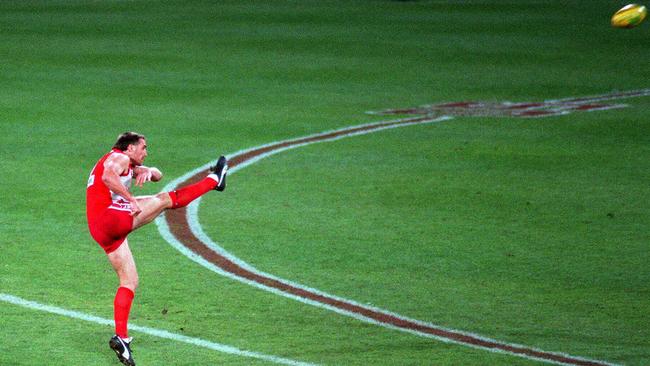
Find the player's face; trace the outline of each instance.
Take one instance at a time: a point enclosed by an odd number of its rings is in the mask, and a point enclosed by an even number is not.
[[[135,165],[142,165],[144,161],[148,154],[147,151],[147,144],[145,139],[140,139],[138,143],[133,145],[130,145],[129,148],[130,153],[129,156]]]

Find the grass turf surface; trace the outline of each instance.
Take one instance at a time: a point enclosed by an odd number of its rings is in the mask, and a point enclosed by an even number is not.
[[[649,59],[647,24],[628,32],[609,28],[612,3],[478,2],[332,2],[255,3],[161,2],[12,2],[0,4],[1,51],[0,102],[2,185],[0,292],[109,318],[116,280],[101,251],[87,235],[84,219],[84,187],[89,171],[120,131],[137,130],[149,136],[150,165],[159,166],[170,180],[224,152],[378,119],[362,111],[459,100],[534,101],[648,87],[642,60]],[[539,119],[461,118],[438,125],[411,127],[307,147],[268,159],[233,176],[227,194],[206,196],[200,211],[205,230],[225,247],[265,271],[342,296],[434,323],[548,350],[630,364],[646,364],[650,360],[648,312],[648,187],[649,97],[626,100],[630,108]],[[365,324],[250,288],[212,274],[168,247],[152,225],[129,236],[142,279],[133,310],[133,322],[278,356],[325,364],[532,364],[525,360],[441,343]],[[106,364],[115,362],[106,345],[111,329],[2,304],[2,364]],[[147,364],[248,364],[252,361],[137,335],[136,359]],[[58,342],[73,342],[81,350],[68,356],[56,352]],[[139,193],[154,193],[160,186],[152,185]]]

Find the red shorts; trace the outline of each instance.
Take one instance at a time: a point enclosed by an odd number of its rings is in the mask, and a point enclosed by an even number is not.
[[[89,225],[90,233],[93,238],[102,248],[108,254],[116,250],[124,241],[133,228],[133,218],[129,211],[116,209],[109,207],[94,218],[89,219]]]

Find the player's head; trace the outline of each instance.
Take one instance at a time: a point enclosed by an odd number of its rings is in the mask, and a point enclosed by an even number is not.
[[[134,132],[126,132],[119,135],[117,140],[113,147],[122,151],[130,158],[135,165],[141,165],[146,157],[147,155],[147,150],[146,139],[144,135]]]

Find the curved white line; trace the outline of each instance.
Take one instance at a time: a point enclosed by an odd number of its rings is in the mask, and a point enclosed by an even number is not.
[[[547,351],[537,348],[514,343],[509,343],[485,337],[477,334],[444,327],[427,322],[403,316],[399,314],[367,304],[363,304],[290,281],[259,270],[229,253],[210,238],[202,229],[198,219],[198,203],[193,203],[188,206],[187,215],[191,230],[196,237],[213,251],[245,269],[257,275],[275,280],[281,283],[313,293],[343,302],[392,316],[396,318],[424,326],[467,336],[489,342],[520,348],[524,348],[539,352],[585,361],[594,361],[606,365],[616,366],[616,364],[588,359],[563,353]],[[559,365],[573,366],[574,364],[566,363],[509,352],[499,349],[483,347],[411,329],[399,327],[330,305],[291,294],[230,273],[207,261],[182,245],[170,232],[171,238],[164,237],[168,242],[173,239],[177,243],[172,245],[183,253],[188,252],[200,259],[195,261],[215,273],[277,295],[353,318],[357,320],[390,329],[400,331],[446,343],[456,344],[485,351],[496,353],[512,355],[532,360]]]
[[[162,214],[155,220],[161,236],[171,245],[192,260],[218,274],[260,289],[307,304],[332,311],[365,322],[383,327],[437,340],[446,343],[452,343],[491,352],[511,355],[527,359],[558,365],[574,365],[547,359],[535,357],[494,348],[489,348],[462,342],[411,329],[402,328],[375,320],[357,313],[288,293],[230,273],[209,262],[180,243],[171,232]],[[201,242],[218,254],[226,258],[237,265],[257,275],[275,280],[284,284],[343,302],[393,316],[396,318],[428,327],[468,336],[478,339],[503,345],[527,349],[553,355],[585,361],[590,361],[613,366],[617,365],[605,361],[588,359],[559,352],[551,352],[524,345],[509,343],[485,337],[476,334],[443,327],[430,323],[406,317],[390,311],[326,293],[273,275],[259,270],[253,266],[233,255],[215,242],[204,232],[198,220],[198,208],[202,199],[198,198],[188,206],[186,212],[191,231]],[[228,171],[230,175],[267,157],[295,148],[322,142],[328,142],[354,136],[367,134],[386,129],[410,126],[410,124],[395,124],[368,130],[355,132],[326,139],[301,143],[273,150],[246,161],[232,168]],[[352,130],[362,127],[379,125],[398,121],[386,121],[354,126],[293,139],[279,141],[239,151],[228,155],[229,160],[235,157],[270,146],[329,134],[333,132]],[[173,191],[177,186],[191,177],[207,169],[216,163],[215,159],[179,177],[166,185],[162,191]],[[449,116],[442,116],[419,124],[440,122],[453,119]]]

